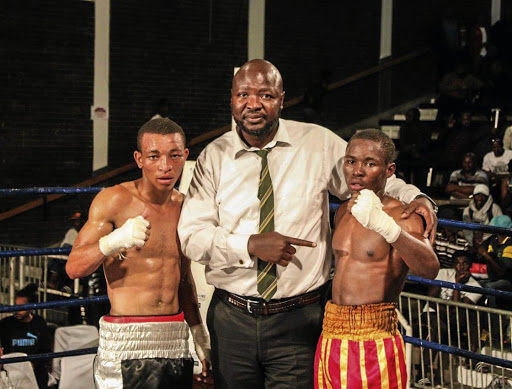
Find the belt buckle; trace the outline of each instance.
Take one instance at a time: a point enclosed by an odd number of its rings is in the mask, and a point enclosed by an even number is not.
[[[247,299],[246,302],[246,307],[248,312],[252,314],[254,312],[251,309],[251,300]]]

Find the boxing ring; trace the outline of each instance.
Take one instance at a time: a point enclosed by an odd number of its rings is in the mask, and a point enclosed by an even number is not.
[[[512,351],[504,347],[501,337],[499,341],[500,347],[492,350],[493,336],[497,336],[490,331],[491,347],[487,348],[479,341],[479,353],[460,347],[461,334],[457,334],[459,341],[458,345],[436,343],[427,340],[421,330],[417,330],[421,307],[427,302],[431,304],[447,304],[466,315],[470,308],[478,314],[489,318],[493,315],[499,317],[499,329],[502,335],[503,330],[510,322],[512,312],[478,305],[468,308],[469,304],[457,303],[407,292],[402,292],[399,307],[399,320],[408,355],[409,387],[425,387],[415,383],[418,377],[426,374],[422,349],[429,350],[430,368],[433,373],[434,352],[442,356],[438,358],[438,369],[443,370],[443,356],[448,356],[450,366],[457,359],[465,358],[469,360],[470,371],[465,380],[461,378],[459,367],[457,373],[450,370],[448,380],[441,380],[441,387],[482,388],[498,387],[505,388],[507,384],[512,386]],[[0,306],[0,318],[6,313],[27,310],[43,310],[59,307],[71,307],[91,305],[108,302],[108,296],[100,296],[77,298],[59,301],[49,301],[20,305],[12,305],[15,286],[11,279],[9,287],[10,305]],[[429,285],[509,299],[512,303],[512,293],[486,288],[482,288],[442,281],[424,279],[410,274],[407,278],[409,284]],[[0,251],[0,260],[9,258],[10,275],[13,275],[12,263],[17,259],[36,256],[68,255],[70,248],[44,248],[40,249],[4,249]],[[1,363],[5,365],[22,362],[48,359],[65,358],[95,354],[98,347],[87,347],[64,351],[20,357],[2,358]],[[104,188],[40,188],[18,189],[0,189],[0,196],[25,195],[96,193]],[[506,235],[512,236],[512,230],[484,225],[439,219],[438,227],[454,227],[492,233],[500,232]],[[206,311],[213,288],[207,285],[204,279],[204,272],[194,271],[203,320],[206,318]],[[46,270],[40,282],[46,282]],[[337,208],[336,204],[331,204],[331,211]],[[490,386],[499,381],[502,386]],[[421,353],[419,358],[413,355],[414,349],[416,354]],[[492,376],[485,379],[484,374]],[[477,327],[480,331],[480,321]],[[420,364],[419,368],[414,366]]]

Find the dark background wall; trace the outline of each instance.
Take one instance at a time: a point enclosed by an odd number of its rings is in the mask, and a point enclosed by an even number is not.
[[[4,188],[43,186],[68,186],[92,177],[92,126],[90,108],[93,98],[94,3],[80,0],[3,0],[0,9],[0,141],[3,147],[0,162],[0,185]],[[189,139],[230,123],[229,93],[233,68],[244,63],[247,56],[247,0],[229,0],[202,2],[167,0],[111,0],[109,162],[107,170],[131,163],[137,129],[152,116],[155,101],[163,97],[169,99],[171,117],[183,126]],[[326,69],[332,83],[379,64],[381,1],[363,0],[355,2],[331,0],[266,0],[265,57],[279,67],[283,76],[287,100],[302,95],[307,87]],[[337,131],[380,111],[435,91],[439,75],[437,51],[433,50],[420,58],[329,93],[322,102],[325,126]],[[490,23],[490,2],[486,0],[395,0],[393,10],[393,59],[422,47],[436,48],[443,18],[451,16],[463,24]],[[30,215],[31,220],[42,218],[47,231],[65,230],[68,226],[63,223],[69,205],[58,211],[46,210]],[[302,105],[283,111],[283,117],[299,120],[305,119]],[[0,223],[0,241],[13,240],[5,228]],[[2,198],[0,212],[9,209],[14,200]],[[195,158],[204,144],[193,149],[191,157]],[[49,240],[43,232],[38,241]]]

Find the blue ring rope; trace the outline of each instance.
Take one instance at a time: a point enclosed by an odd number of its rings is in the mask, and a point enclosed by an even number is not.
[[[52,301],[33,303],[24,304],[16,305],[8,305],[0,306],[0,313],[19,311],[30,310],[70,306],[81,305],[85,305],[102,302],[109,301],[107,294],[102,296],[96,296],[84,298],[73,299],[56,301]]]
[[[64,194],[97,193],[105,188],[100,187],[80,187],[76,188],[70,187],[38,187],[34,188],[17,189],[15,188],[5,189],[0,189],[0,195],[8,196],[13,195],[18,195],[49,194]]]

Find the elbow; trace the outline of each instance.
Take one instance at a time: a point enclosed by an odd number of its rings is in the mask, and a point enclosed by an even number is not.
[[[69,278],[73,280],[81,277],[77,270],[69,261],[69,258],[68,261],[66,264],[65,269],[67,274]]]
[[[430,279],[432,280],[436,278],[438,274],[440,268],[440,264],[436,257],[434,261],[433,259],[428,265],[424,267],[423,272],[424,274],[421,275],[422,278]]]

